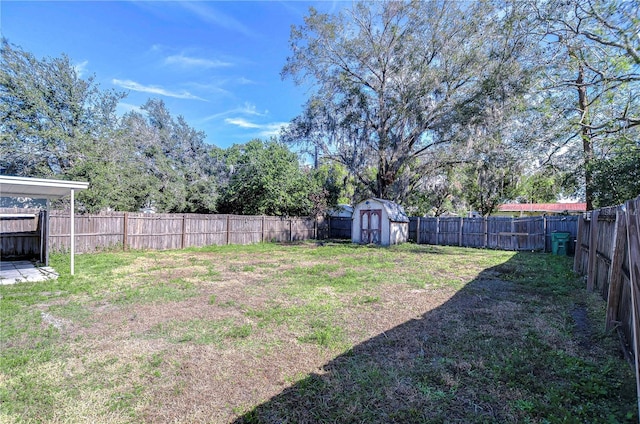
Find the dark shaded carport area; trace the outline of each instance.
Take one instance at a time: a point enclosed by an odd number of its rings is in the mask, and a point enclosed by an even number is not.
[[[57,277],[56,271],[49,267],[48,220],[49,201],[69,196],[71,200],[70,207],[71,212],[70,249],[71,272],[73,276],[75,257],[74,210],[75,192],[88,188],[89,183],[85,182],[6,176],[0,176],[0,197],[13,199],[16,204],[25,199],[45,199],[47,208],[36,213],[20,211],[0,214],[0,284],[11,284],[22,281],[38,281]]]

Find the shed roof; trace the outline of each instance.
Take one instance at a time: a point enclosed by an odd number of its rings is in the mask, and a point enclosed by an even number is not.
[[[338,204],[338,205],[332,208],[328,211],[328,215],[334,217],[351,217],[354,209],[353,206],[345,204]]]
[[[71,190],[83,190],[88,188],[90,183],[86,182],[59,180],[8,176],[0,176],[0,196],[13,197],[26,197],[40,199],[56,199],[69,195]]]
[[[390,221],[397,222],[408,222],[410,221],[404,210],[402,206],[396,203],[389,200],[382,199],[376,198],[372,198],[361,202],[366,204],[369,200],[373,200],[382,204],[389,217]]]

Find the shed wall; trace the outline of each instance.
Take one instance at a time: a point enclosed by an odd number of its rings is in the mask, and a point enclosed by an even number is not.
[[[360,212],[363,210],[380,210],[382,218],[381,229],[380,245],[385,246],[402,243],[408,241],[409,226],[409,222],[392,222],[384,205],[374,199],[369,199],[360,203],[354,208],[352,230],[352,243],[361,243],[361,216]]]
[[[390,222],[390,244],[398,244],[402,243],[407,242],[408,238],[409,228],[409,223],[401,222]]]
[[[361,243],[361,221],[360,212],[363,210],[382,210],[381,235],[381,245],[386,246],[390,244],[390,232],[389,223],[390,223],[388,215],[383,205],[376,201],[370,199],[368,205],[364,202],[359,203],[354,209],[353,215],[352,234],[352,243]]]

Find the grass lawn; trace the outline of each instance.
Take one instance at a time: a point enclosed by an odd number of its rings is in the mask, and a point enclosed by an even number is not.
[[[67,256],[54,256],[52,265],[62,274],[58,281],[0,286],[0,422],[31,422],[314,423],[318,422],[389,423],[607,423],[638,422],[633,372],[621,355],[616,334],[604,333],[604,301],[584,290],[581,280],[572,274],[570,258],[549,255],[413,245],[379,248],[328,243],[321,245],[306,243],[295,245],[260,244],[160,252],[102,253],[76,256],[76,277],[69,276]]]

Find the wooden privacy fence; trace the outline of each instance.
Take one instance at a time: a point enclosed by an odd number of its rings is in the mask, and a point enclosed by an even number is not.
[[[44,211],[29,209],[11,209],[11,213],[7,214],[0,214],[0,258],[9,258],[13,259],[38,257],[40,261],[44,261],[43,252],[46,251],[44,243],[46,242],[46,217]]]
[[[606,321],[606,329],[611,330],[616,329],[627,345],[632,357],[636,375],[637,390],[639,401],[638,406],[640,410],[640,316],[640,196],[618,207],[598,209],[579,219],[576,252],[574,260],[574,271],[586,275],[587,290],[599,292],[607,302]]]
[[[328,238],[335,239],[352,239],[352,217],[327,217],[328,233]]]
[[[238,244],[246,244],[271,241],[279,242],[303,240],[316,238],[317,226],[314,218],[223,215],[181,214],[153,214],[113,212],[109,213],[75,215],[75,248],[77,253],[82,253],[113,248],[162,250],[211,245]],[[51,211],[49,217],[48,239],[50,251],[68,251],[70,247],[70,223],[68,211]],[[20,225],[16,219],[11,225]],[[3,228],[3,232],[7,231],[9,227]]]
[[[551,251],[552,245],[552,232],[569,232],[573,240],[577,235],[578,216],[539,216],[537,217],[512,218],[502,217],[474,218],[450,217],[437,218],[429,217],[411,217],[409,227],[409,238],[419,244],[443,245],[454,246],[488,248],[504,250],[528,250]]]

